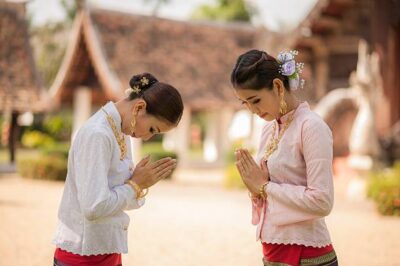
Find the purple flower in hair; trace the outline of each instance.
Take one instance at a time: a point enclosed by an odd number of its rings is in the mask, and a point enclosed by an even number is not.
[[[294,60],[291,60],[286,62],[281,65],[281,74],[285,76],[289,76],[293,75],[296,71],[296,64]]]
[[[282,52],[278,54],[277,59],[281,64],[282,64],[288,61],[293,60],[294,60],[294,55],[292,53],[288,52]]]

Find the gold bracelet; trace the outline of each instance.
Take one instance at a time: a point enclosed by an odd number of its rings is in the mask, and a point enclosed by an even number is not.
[[[252,199],[259,199],[260,197],[260,195],[253,195],[249,190],[248,193],[248,197],[249,195],[250,199],[254,200]]]
[[[266,199],[267,195],[267,194],[265,190],[266,186],[268,185],[268,181],[262,185],[259,190],[259,195],[264,199]]]
[[[140,186],[130,179],[129,179],[125,181],[125,185],[126,184],[130,185],[135,192],[136,196],[136,199],[140,199],[147,195],[148,191],[148,189],[144,195],[143,196],[143,191],[140,187]]]
[[[140,198],[143,198],[148,194],[149,190],[150,189],[146,188],[142,190],[142,194]]]

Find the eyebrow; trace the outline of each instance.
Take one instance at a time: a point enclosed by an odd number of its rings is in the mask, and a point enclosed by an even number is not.
[[[248,100],[252,99],[256,97],[256,95],[252,96],[251,96],[246,99],[247,100]]]

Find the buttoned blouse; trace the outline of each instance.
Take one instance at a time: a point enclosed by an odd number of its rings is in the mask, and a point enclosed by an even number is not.
[[[331,131],[324,121],[315,113],[311,111],[307,102],[302,102],[297,109],[280,118],[283,124],[294,111],[294,117],[290,125],[284,133],[275,152],[268,158],[267,163],[270,176],[270,181],[266,187],[267,197],[265,201],[253,200],[253,224],[257,225],[257,239],[267,243],[282,244],[296,244],[317,247],[329,245],[331,241],[324,217],[329,214],[333,206],[333,185],[332,162],[333,156],[332,147],[333,143]],[[261,140],[257,156],[257,162],[261,164],[267,144],[273,135],[277,137],[279,131],[273,132],[274,124],[279,122],[275,120],[266,123],[263,129]]]
[[[120,161],[121,152],[116,139],[104,112],[99,110],[79,129],[72,143],[68,159],[68,170],[63,193],[58,213],[58,223],[53,242],[58,248],[80,255],[92,255],[128,252],[127,241],[127,231],[130,219],[125,211],[141,207],[144,203],[144,199],[138,201],[132,188],[124,182],[131,177],[134,167],[130,150],[129,137],[125,136],[128,149],[127,155]],[[113,118],[119,133],[121,130],[121,117],[114,103],[110,102],[102,108]]]

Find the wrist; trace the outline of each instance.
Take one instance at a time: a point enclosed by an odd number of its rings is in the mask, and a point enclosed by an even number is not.
[[[145,197],[148,193],[148,189],[142,189],[134,180],[130,179],[129,179],[125,181],[125,184],[128,184],[134,190],[136,195],[136,199],[140,199]]]
[[[264,183],[259,187],[258,194],[261,198],[266,199],[267,197],[267,195],[266,188],[269,182],[270,181],[267,181]]]

